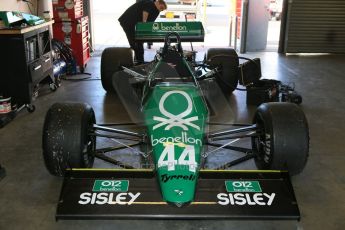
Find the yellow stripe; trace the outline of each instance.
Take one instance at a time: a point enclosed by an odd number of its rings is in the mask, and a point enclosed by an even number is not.
[[[105,168],[73,168],[68,170],[77,171],[109,171],[122,172],[126,171],[124,172],[134,172],[132,171],[141,172],[153,172],[153,170],[149,169],[121,169]]]
[[[167,205],[167,203],[165,202],[134,202],[131,204],[142,205]],[[217,202],[192,202],[191,205],[212,205],[217,204]]]
[[[134,202],[131,204],[144,205],[167,205],[167,203],[165,202]]]
[[[286,170],[217,170],[207,169],[205,170],[203,169],[199,171],[209,173],[213,172],[226,173],[272,173],[289,172]],[[67,170],[78,171],[102,171],[129,172],[135,171],[138,172],[154,172],[154,170],[150,169],[123,169],[105,168],[73,168]]]
[[[231,173],[229,172],[237,173],[235,172],[246,173],[273,173],[288,172],[285,170],[200,170],[200,172],[224,172]]]
[[[213,205],[218,203],[216,202],[193,202],[190,204],[195,205]]]

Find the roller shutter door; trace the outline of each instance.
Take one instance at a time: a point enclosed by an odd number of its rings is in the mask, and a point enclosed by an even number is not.
[[[285,42],[285,53],[345,53],[345,0],[288,0],[287,24]]]

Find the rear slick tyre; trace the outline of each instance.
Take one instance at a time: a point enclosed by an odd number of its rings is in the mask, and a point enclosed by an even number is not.
[[[219,72],[216,76],[216,80],[223,93],[226,95],[229,95],[237,88],[239,76],[239,59],[237,54],[235,50],[231,48],[209,48],[205,56],[205,62],[209,65],[211,69],[219,68]]]
[[[95,122],[95,117],[93,109],[89,105],[81,103],[55,103],[47,112],[44,124],[42,142],[43,152],[43,156],[46,167],[51,174],[57,176],[64,176],[66,169],[73,168],[91,168],[94,161],[94,153],[96,146],[96,140],[94,136],[89,135],[89,133],[92,129]]]
[[[134,66],[134,54],[132,49],[131,48],[109,47],[111,48],[107,48],[102,52],[101,61],[101,82],[104,89],[106,91],[110,93],[114,93],[116,91],[115,90],[112,83],[112,77],[114,73],[121,70],[121,66],[125,66],[125,67],[129,68]]]
[[[307,120],[302,110],[296,104],[290,103],[278,103],[266,103],[259,106],[254,117],[253,123],[257,125],[259,136],[252,138],[252,146],[253,150],[256,155],[255,160],[258,169],[263,170],[288,170],[292,176],[298,174],[305,168],[309,153],[309,132]]]

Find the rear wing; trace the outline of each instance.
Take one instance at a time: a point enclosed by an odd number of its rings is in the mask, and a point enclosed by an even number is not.
[[[181,41],[186,42],[204,42],[204,35],[205,35],[203,26],[201,22],[183,22],[177,21],[179,22],[157,22],[137,23],[135,30],[135,40],[143,42],[164,42],[165,37],[167,33],[172,32],[176,32],[181,36]]]

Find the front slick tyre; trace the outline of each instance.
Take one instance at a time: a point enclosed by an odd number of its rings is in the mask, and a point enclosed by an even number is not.
[[[255,160],[258,169],[267,170],[288,170],[291,175],[299,174],[304,168],[308,159],[309,145],[309,132],[306,118],[302,110],[296,105],[292,103],[267,103],[263,104],[258,107],[253,121],[257,126],[259,136],[252,138],[252,146],[253,150],[256,155]]]
[[[73,168],[88,168],[92,167],[94,160],[94,153],[96,146],[96,141],[94,136],[88,135],[95,123],[95,117],[93,109],[89,105],[81,103],[57,103],[52,105],[46,115],[43,132],[43,138],[42,142],[43,146],[43,155],[46,167],[51,174],[57,176],[64,176],[66,169]]]

